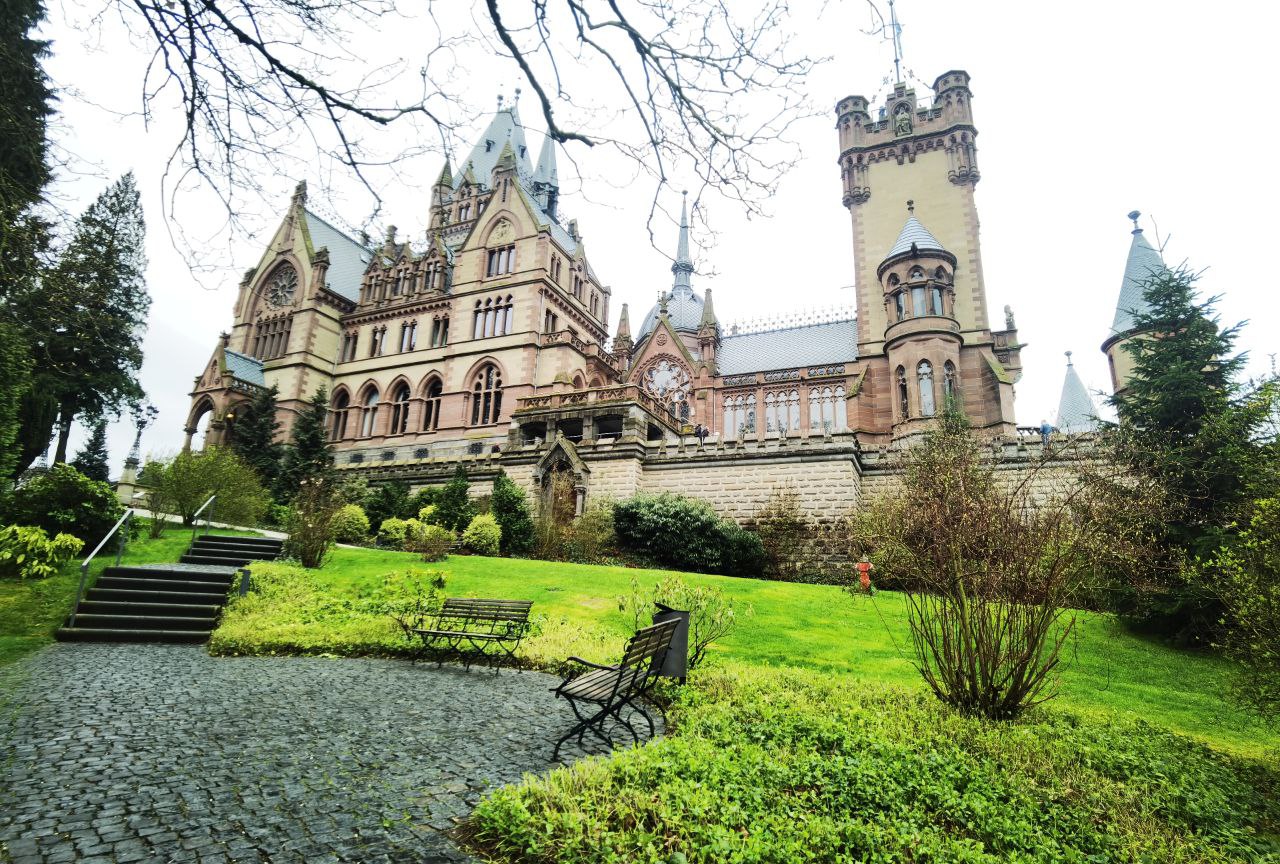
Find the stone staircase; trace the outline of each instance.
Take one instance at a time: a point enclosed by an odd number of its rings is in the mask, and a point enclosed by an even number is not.
[[[201,643],[207,640],[215,626],[238,568],[253,561],[273,560],[281,553],[282,541],[266,538],[204,535],[196,539],[177,564],[156,564],[107,567],[77,605],[73,627],[71,615],[55,635],[61,641]]]

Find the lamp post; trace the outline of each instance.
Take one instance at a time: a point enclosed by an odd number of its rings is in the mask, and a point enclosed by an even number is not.
[[[136,430],[135,439],[124,464],[124,468],[117,489],[118,495],[124,503],[131,505],[136,485],[140,463],[140,443],[143,432],[148,427],[153,424],[160,410],[151,404],[144,407],[140,406],[134,411],[134,421]]]

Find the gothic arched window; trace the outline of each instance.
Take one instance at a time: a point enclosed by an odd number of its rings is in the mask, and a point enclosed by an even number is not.
[[[896,372],[896,381],[900,414],[902,420],[908,419],[910,415],[909,408],[909,402],[908,387],[905,370],[903,366],[898,366]]]
[[[471,425],[488,425],[497,422],[501,414],[502,384],[499,371],[493,363],[483,365],[473,380],[472,395]]]
[[[350,403],[349,395],[345,391],[341,391],[334,398],[331,410],[331,440],[340,441],[346,437],[348,411]]]
[[[942,290],[936,286],[931,289],[931,299],[932,301],[931,314],[939,316],[944,315],[943,298]]]
[[[361,411],[361,422],[360,431],[361,437],[369,437],[373,435],[379,398],[379,394],[376,388],[370,387],[364,399]]]
[[[435,431],[438,427],[442,389],[442,381],[438,378],[432,378],[428,383],[425,390],[422,431]]]
[[[958,397],[958,384],[957,371],[955,365],[949,360],[944,363],[944,377],[943,381],[944,405],[949,408],[954,407]]]
[[[897,318],[900,321],[906,318],[905,293],[904,291],[899,291],[894,296]]]
[[[407,430],[410,394],[410,389],[408,384],[402,382],[394,390],[392,396],[392,404],[391,423],[389,434],[395,435],[404,434]]]
[[[926,307],[926,288],[922,285],[918,285],[911,288],[912,317],[918,317],[928,314]]]
[[[821,430],[825,432],[844,431],[847,427],[847,407],[845,403],[843,386],[812,387],[809,392],[810,422],[810,432]]]
[[[917,373],[919,388],[920,410],[922,416],[929,417],[934,416],[935,410],[933,373],[932,365],[926,360],[921,360],[917,367]]]

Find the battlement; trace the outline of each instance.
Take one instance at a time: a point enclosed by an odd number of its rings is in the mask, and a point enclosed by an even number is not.
[[[918,98],[915,89],[902,82],[896,84],[881,106],[873,107],[867,98],[859,95],[850,95],[836,103],[837,127],[840,138],[841,156],[909,141],[916,141],[966,126],[974,134],[971,107],[970,75],[962,70],[951,70],[941,75],[934,81],[932,99],[928,101]]]

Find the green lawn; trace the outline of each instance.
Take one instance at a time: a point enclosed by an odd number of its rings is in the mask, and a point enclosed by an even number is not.
[[[79,583],[81,559],[93,550],[87,547],[81,556],[70,562],[56,575],[44,580],[12,581],[0,579],[0,667],[7,665],[53,641],[54,633],[73,605]],[[190,544],[191,530],[176,526],[169,528],[161,538],[155,540],[145,537],[146,526],[145,519],[140,529],[142,535],[129,543],[121,563],[176,562]],[[89,585],[103,569],[115,563],[115,547],[114,542],[90,564]],[[214,534],[251,534],[255,532],[240,532],[215,529]]]
[[[376,593],[388,573],[412,568],[444,571],[448,577],[447,594],[531,599],[542,630],[523,650],[536,665],[552,667],[569,653],[604,661],[616,655],[629,626],[615,599],[629,592],[632,576],[650,587],[663,572],[512,559],[454,556],[439,564],[424,565],[411,555],[380,550],[340,548],[324,569],[312,574],[318,594],[329,599],[329,616],[295,615],[278,599],[272,609],[264,597],[241,606],[235,600],[210,649],[223,652],[393,653],[403,640],[389,621],[365,620],[354,637],[330,635],[319,641],[335,615],[350,615],[349,601]],[[1247,717],[1221,697],[1231,673],[1230,664],[1217,658],[1178,651],[1124,633],[1110,617],[1083,613],[1061,676],[1061,697],[1054,702],[1077,713],[1145,719],[1232,753],[1253,757],[1274,755],[1280,745],[1280,733]],[[909,660],[910,647],[901,595],[885,592],[857,599],[835,587],[687,574],[689,581],[713,584],[755,610],[726,640],[712,647],[712,657],[771,666],[794,666],[913,689],[922,686]]]

